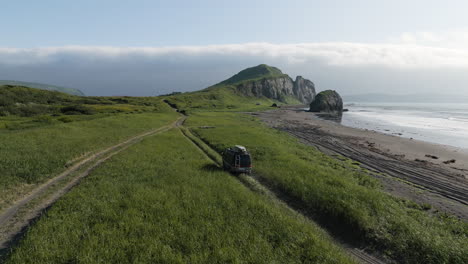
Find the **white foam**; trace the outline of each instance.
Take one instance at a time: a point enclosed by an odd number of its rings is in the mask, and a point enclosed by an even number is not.
[[[348,126],[371,129],[386,133],[395,134],[395,132],[402,133],[402,136],[411,137],[417,135],[418,139],[432,142],[460,147],[468,148],[468,105],[441,105],[403,104],[384,104],[380,106],[375,104],[359,104],[354,106],[349,107],[349,112],[345,113],[343,120],[343,124]]]

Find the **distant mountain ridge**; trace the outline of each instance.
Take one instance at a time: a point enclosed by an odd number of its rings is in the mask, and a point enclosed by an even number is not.
[[[53,85],[38,83],[28,82],[9,80],[0,80],[0,86],[3,85],[23,86],[33,88],[52,91],[56,91],[73,95],[81,96],[85,96],[85,94],[81,91],[77,89],[71,88],[62,87]]]

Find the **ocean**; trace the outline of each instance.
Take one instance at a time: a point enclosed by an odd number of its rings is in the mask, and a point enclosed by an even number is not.
[[[377,131],[383,133],[435,143],[466,149],[468,149],[468,104],[453,103],[364,103],[355,102],[345,104],[345,108],[350,110],[344,113],[341,119],[341,125],[352,127]]]

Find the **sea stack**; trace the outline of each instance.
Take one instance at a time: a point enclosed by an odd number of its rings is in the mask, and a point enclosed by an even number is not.
[[[328,90],[318,93],[315,97],[315,99],[311,102],[310,107],[310,111],[313,112],[337,113],[339,113],[343,112],[343,102],[341,97],[336,91],[332,90]]]

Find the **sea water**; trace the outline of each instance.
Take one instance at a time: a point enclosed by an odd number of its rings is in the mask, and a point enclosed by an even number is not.
[[[443,103],[348,103],[344,106],[350,111],[342,113],[341,124],[346,126],[377,131],[383,133],[435,143],[468,149],[468,101],[466,104],[454,103],[451,104]]]

